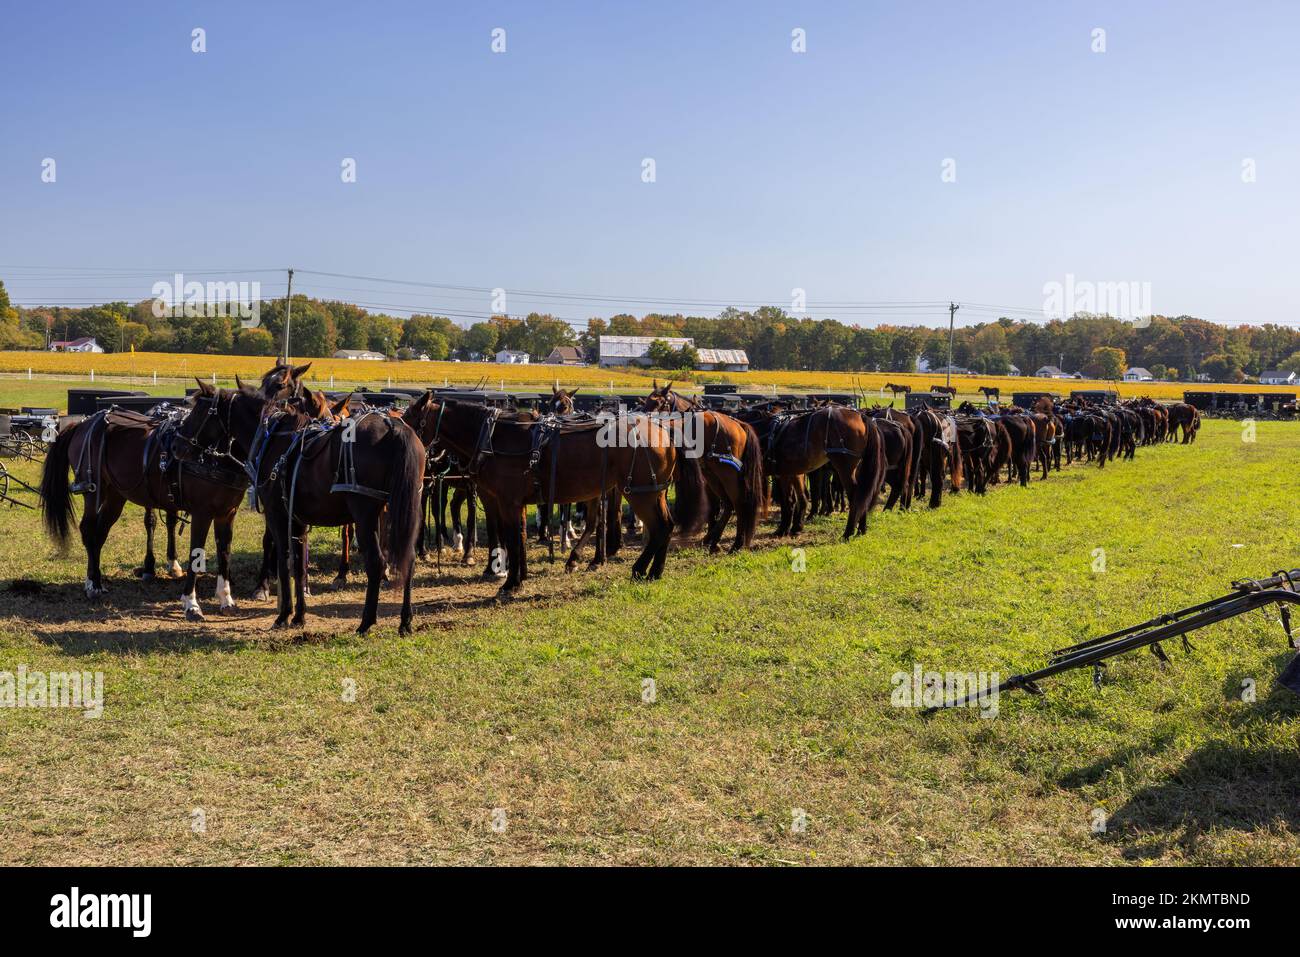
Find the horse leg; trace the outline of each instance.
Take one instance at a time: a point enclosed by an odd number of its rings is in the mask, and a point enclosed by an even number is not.
[[[121,514],[125,501],[110,488],[105,488],[101,485],[98,515],[87,507],[92,496],[83,497],[83,514],[80,524],[81,535],[87,554],[87,575],[84,587],[87,597],[92,599],[100,597],[105,591],[102,580],[101,561],[102,549],[111,528]]]
[[[306,611],[306,598],[310,593],[308,589],[308,570],[309,552],[308,539],[309,529],[304,525],[295,522],[289,544],[289,551],[292,561],[292,571],[294,591],[294,611],[291,621],[292,626],[299,627],[304,626]]]
[[[350,551],[351,541],[355,530],[353,525],[342,525],[340,529],[340,554],[339,567],[332,585],[336,589],[346,586],[350,565]]]
[[[471,566],[475,564],[473,553],[474,548],[477,543],[477,497],[472,491],[460,490],[465,500],[466,514],[465,532],[463,540],[462,563],[467,566]]]
[[[637,517],[641,519],[644,528],[643,549],[633,567],[632,574],[633,579],[655,580],[661,577],[673,526],[673,522],[667,506],[667,499],[664,492],[640,494],[629,497],[629,503]]]
[[[584,526],[582,533],[573,541],[570,554],[565,564],[565,569],[566,574],[574,571],[580,559],[580,553],[594,533],[596,523],[592,521],[587,521]],[[587,503],[589,516],[595,516],[595,509],[599,507],[599,498]],[[590,567],[595,567],[597,563],[593,560]]]
[[[791,486],[794,497],[794,513],[790,531],[791,537],[800,534],[804,528],[804,520],[808,498],[803,476],[799,476],[793,481]]]
[[[173,579],[178,579],[182,577],[184,572],[177,555],[176,532],[179,519],[176,511],[164,510],[164,520],[167,536],[166,556],[167,564],[167,576]]]
[[[144,524],[146,535],[146,547],[144,564],[134,572],[142,581],[152,581],[155,577],[154,535],[157,524],[155,510],[151,507],[145,507]]]
[[[276,540],[268,525],[264,528],[263,541],[263,555],[262,564],[258,574],[257,585],[252,596],[253,601],[263,601],[270,597],[271,576],[277,570],[277,547]]]
[[[200,569],[206,570],[206,559],[205,546],[212,519],[204,513],[192,514],[189,558],[186,564],[184,585],[181,597],[182,609],[187,620],[194,622],[203,621],[204,617],[196,594],[197,578]]]
[[[219,614],[230,614],[238,609],[233,597],[230,582],[230,564],[234,516],[233,512],[230,516],[213,521],[218,561],[218,573],[215,596],[219,603]]]
[[[357,631],[358,635],[363,635],[376,623],[378,602],[384,571],[384,562],[380,547],[378,514],[369,510],[357,521],[358,543],[363,553],[367,582],[363,613]]]

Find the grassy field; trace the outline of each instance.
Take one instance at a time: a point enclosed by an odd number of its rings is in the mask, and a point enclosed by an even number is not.
[[[1280,626],[1257,614],[1201,633],[1166,671],[1147,653],[1114,662],[1100,694],[1084,672],[1046,681],[1047,698],[1005,695],[993,719],[968,710],[927,718],[890,704],[892,675],[914,669],[1011,672],[1037,666],[1051,649],[1221,593],[1230,579],[1300,565],[1300,507],[1294,494],[1300,427],[1264,421],[1248,443],[1238,423],[1206,421],[1196,445],[1139,449],[1134,463],[1071,467],[1042,483],[947,499],[942,509],[873,515],[868,536],[840,544],[840,519],[817,520],[800,542],[807,570],[767,537],[753,554],[710,558],[691,545],[672,552],[663,582],[631,584],[626,552],[603,574],[565,576],[538,555],[523,598],[498,605],[469,568],[421,566],[417,634],[399,639],[388,594],[380,627],[363,640],[352,635],[362,589],[330,593],[321,574],[305,634],[266,633],[271,606],[247,601],[262,520],[249,513],[237,525],[237,617],[216,617],[210,576],[200,587],[210,622],[185,624],[172,582],[138,584],[129,575],[143,548],[139,509],[130,508],[108,543],[106,602],[86,604],[80,547],[59,558],[27,510],[0,510],[0,669],[102,670],[106,687],[103,718],[56,710],[0,709],[0,832],[11,863],[332,863],[1199,864],[1300,864],[1300,701],[1270,685],[1286,654]],[[313,538],[313,563],[333,561],[333,535]],[[15,577],[47,583],[36,595],[4,590]],[[1258,701],[1242,701],[1243,680],[1258,682]]]
[[[377,362],[326,359],[294,360],[313,363],[307,382],[313,387],[349,388],[355,386],[471,384],[485,378],[488,388],[526,389],[547,388],[553,384],[603,391],[647,391],[653,378],[672,378],[686,392],[712,382],[735,382],[745,390],[848,391],[879,392],[887,382],[911,385],[916,392],[944,382],[943,376],[930,374],[868,373],[774,370],[743,373],[632,371],[583,367],[411,361]],[[33,387],[45,376],[87,380],[63,384],[87,384],[92,369],[99,384],[115,388],[130,379],[132,388],[148,388],[157,395],[172,392],[195,376],[230,386],[235,376],[257,379],[274,361],[260,357],[136,353],[88,354],[0,351],[0,373],[23,377],[31,370]],[[1187,384],[1161,382],[1133,383],[968,375],[954,377],[953,382],[962,395],[979,396],[979,386],[999,387],[1008,398],[1012,391],[1041,389],[1067,395],[1073,389],[1114,388],[1126,397],[1147,396],[1159,399],[1181,399]],[[1295,392],[1295,388],[1263,387],[1256,385],[1213,385],[1214,391]],[[150,389],[155,373],[163,386]]]

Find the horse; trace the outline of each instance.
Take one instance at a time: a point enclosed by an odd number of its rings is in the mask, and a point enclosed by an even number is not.
[[[989,405],[1000,404],[1000,391],[998,387],[979,386],[978,391],[984,394],[986,401]]]
[[[216,390],[201,382],[193,410],[172,439],[173,454],[184,462],[224,446],[232,457],[242,461],[266,510],[266,521],[275,539],[278,583],[278,613],[273,628],[305,623],[306,535],[309,526],[355,524],[365,556],[368,589],[357,634],[365,634],[377,619],[378,597],[385,564],[380,544],[380,515],[387,507],[388,559],[404,592],[398,633],[407,634],[412,630],[411,589],[426,452],[413,431],[398,418],[371,412],[341,424],[316,423],[306,414],[279,406],[262,391],[237,382],[237,390]],[[291,560],[295,594],[289,594]]]
[[[909,385],[899,385],[892,383],[885,383],[884,388],[890,389],[895,399],[899,394],[908,395],[912,392],[912,387]]]
[[[885,453],[885,472],[884,481],[890,486],[890,493],[884,505],[884,510],[890,510],[897,502],[902,510],[910,509],[914,493],[914,477],[920,466],[921,447],[917,425],[910,415],[887,408],[876,407],[870,410],[863,410],[862,415],[874,420],[880,429]]]
[[[734,511],[737,520],[736,535],[730,550],[734,553],[752,545],[761,513],[765,510],[765,483],[759,439],[752,426],[722,413],[706,410],[672,390],[672,381],[660,388],[656,379],[652,393],[643,401],[642,412],[654,414],[665,413],[696,416],[702,431],[704,453],[702,467],[709,495],[717,507],[711,510],[711,518],[704,542],[711,554],[720,551],[720,539]]]
[[[84,592],[92,600],[104,594],[101,554],[108,535],[127,502],[172,514],[182,511],[191,513],[189,561],[185,563],[181,605],[188,621],[202,621],[204,617],[196,593],[196,574],[206,570],[206,546],[209,529],[215,528],[218,565],[216,596],[221,614],[237,610],[230,587],[230,561],[234,521],[248,483],[237,461],[216,443],[185,461],[171,454],[171,436],[196,420],[193,406],[182,417],[152,418],[111,408],[62,429],[48,452],[40,482],[45,531],[60,545],[67,542],[74,513],[72,494],[82,494],[83,504],[79,530],[88,557]],[[151,532],[146,568],[152,555]],[[67,479],[71,468],[76,483]]]
[[[1017,478],[1021,487],[1027,487],[1034,463],[1038,458],[1037,443],[1037,424],[1032,416],[1016,406],[1011,406],[1008,412],[994,418],[1005,429],[1010,441],[1001,445],[993,466],[993,474],[998,474],[1002,465],[1007,465],[1009,482]]]
[[[885,458],[881,431],[875,420],[840,405],[829,405],[813,410],[790,414],[775,414],[757,410],[741,411],[736,417],[754,427],[764,452],[764,470],[773,480],[782,513],[775,536],[797,535],[802,529],[807,497],[802,478],[829,462],[850,497],[848,516],[843,536],[845,540],[865,530],[865,519],[878,500],[884,478]]]
[[[957,394],[957,388],[955,387],[938,385],[932,385],[929,390],[933,393],[942,394],[946,394],[954,398]]]
[[[348,404],[354,393],[349,394],[331,406],[327,396],[322,392],[315,392],[296,381],[286,404],[290,409],[309,416],[312,420],[327,423],[335,423],[349,416]],[[263,558],[252,600],[261,601],[269,597],[271,592],[271,579],[275,569],[275,550],[274,537],[270,528],[265,526],[263,537]],[[332,587],[338,589],[345,586],[350,568],[351,548],[354,537],[354,525],[340,526],[340,551],[339,566]],[[264,377],[264,391],[272,384],[281,367],[278,366]],[[269,390],[274,394],[277,390],[273,387]]]
[[[1167,410],[1168,414],[1168,441],[1178,441],[1178,428],[1182,429],[1181,444],[1187,445],[1194,441],[1200,422],[1200,413],[1193,405],[1181,402],[1170,404]]]
[[[633,579],[660,579],[675,525],[688,535],[701,525],[706,499],[700,461],[680,454],[670,434],[643,415],[621,420],[628,430],[622,436],[609,417],[583,423],[537,422],[510,417],[493,408],[450,400],[436,402],[428,391],[408,409],[427,425],[431,449],[446,449],[463,461],[483,500],[490,528],[494,524],[508,573],[499,593],[507,595],[520,588],[527,577],[525,510],[528,504],[585,503],[589,520],[565,565],[566,573],[575,569],[583,546],[606,518],[602,505],[611,490],[618,487],[646,528],[643,550],[631,569]],[[596,555],[589,568],[604,562],[605,537],[598,532]],[[668,508],[666,490],[676,484],[676,521]]]
[[[969,477],[969,486],[976,494],[985,495],[990,476],[997,475],[993,463],[993,456],[998,444],[999,424],[988,418],[976,415],[968,416],[963,415],[956,419],[959,452],[963,458],[963,470]]]
[[[950,471],[953,494],[958,493],[963,485],[962,457],[959,447],[956,422],[951,415],[941,414],[927,406],[910,413],[918,429],[918,439],[920,450],[916,479],[916,494],[925,494],[928,479],[931,491],[929,508],[937,508],[941,506],[945,471]]]

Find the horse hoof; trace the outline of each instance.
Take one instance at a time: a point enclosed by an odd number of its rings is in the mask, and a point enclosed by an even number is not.
[[[184,577],[185,573],[178,561],[173,560],[169,569],[169,576],[174,579],[179,579]]]
[[[331,584],[331,588],[336,591],[345,588],[347,584],[347,578],[343,576],[339,576],[334,579]]]
[[[566,562],[564,569],[565,574],[571,574],[575,571],[577,563],[572,561],[570,562]]]
[[[231,604],[219,606],[218,613],[222,615],[232,615],[237,613],[238,609],[237,605],[232,602]]]
[[[270,627],[271,630],[284,630],[288,628],[288,624],[287,619],[277,619]]]
[[[192,622],[201,622],[205,620],[205,618],[201,611],[193,608],[186,610],[185,615],[187,621]]]
[[[156,576],[154,572],[150,570],[138,569],[135,572],[137,578],[143,582],[151,582],[155,580]]]
[[[472,556],[466,556],[463,560],[463,564],[468,567],[472,567],[477,564],[477,560]]]
[[[266,588],[260,587],[252,594],[252,600],[257,601],[266,601],[270,597]]]

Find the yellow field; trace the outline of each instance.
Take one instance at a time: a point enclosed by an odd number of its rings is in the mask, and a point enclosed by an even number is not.
[[[616,391],[642,391],[655,378],[670,378],[686,389],[712,382],[734,382],[749,390],[852,391],[878,392],[886,382],[911,385],[915,391],[925,391],[930,385],[943,383],[943,376],[930,374],[761,371],[747,373],[631,371],[582,367],[480,363],[403,361],[379,362],[327,359],[299,359],[312,362],[309,382],[328,386],[332,376],[335,386],[374,385],[472,384],[485,379],[487,387],[512,389],[558,385]],[[96,376],[145,378],[214,377],[226,383],[237,375],[250,379],[259,377],[274,361],[264,357],[159,353],[84,354],[14,351],[0,353],[0,372],[86,377],[93,371]],[[1145,396],[1168,399],[1181,398],[1185,389],[1251,392],[1296,392],[1296,388],[1172,383],[1118,383],[1087,380],[1055,380],[1018,377],[967,375],[954,377],[953,383],[962,395],[976,394],[980,386],[998,387],[1006,396],[1014,391],[1042,389],[1063,394],[1082,388],[1113,388],[1125,396]]]

